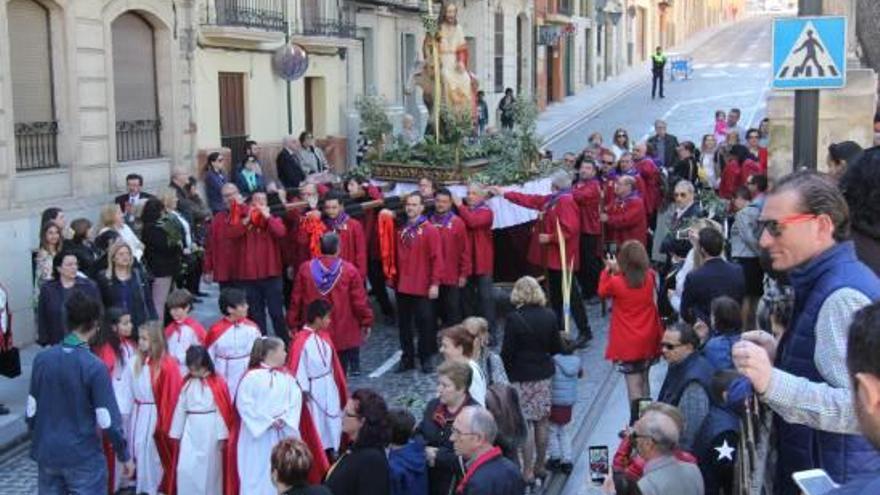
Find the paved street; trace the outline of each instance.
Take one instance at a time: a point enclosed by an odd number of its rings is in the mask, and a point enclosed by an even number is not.
[[[669,132],[677,135],[679,140],[690,139],[698,143],[701,135],[712,131],[714,109],[742,108],[744,125],[756,124],[762,118],[769,76],[770,42],[770,18],[755,18],[725,29],[694,52],[694,76],[688,81],[666,82],[666,99],[651,101],[649,78],[594,115],[546,144],[556,155],[584,148],[588,134],[593,131],[601,131],[608,141],[617,127],[627,128],[633,140],[643,140],[651,132],[654,119],[662,117],[669,122]],[[579,385],[579,394],[572,430],[577,432],[575,453],[585,453],[587,445],[606,444],[614,451],[617,441],[616,433],[623,425],[629,413],[621,378],[602,357],[605,349],[607,320],[600,317],[598,307],[590,307],[590,318],[597,335],[593,344],[581,354],[587,374]],[[382,392],[393,404],[410,406],[421,412],[424,402],[433,395],[435,377],[413,372],[393,374],[394,356],[398,348],[396,328],[378,325],[362,352],[363,376],[350,381],[351,388],[372,387]],[[36,492],[35,468],[23,448],[9,453],[0,462],[0,495],[31,494]],[[569,480],[551,480],[551,492],[572,495],[593,493],[585,481],[586,463],[582,457]],[[197,308],[197,316],[206,326],[219,318],[213,295]],[[663,376],[662,366],[653,373],[655,392]]]

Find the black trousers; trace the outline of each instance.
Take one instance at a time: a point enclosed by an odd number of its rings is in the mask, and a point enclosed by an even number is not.
[[[377,259],[370,259],[368,262],[368,280],[373,294],[376,298],[382,312],[386,316],[394,316],[394,308],[390,300],[386,286],[386,282],[382,266],[381,260]]]
[[[275,336],[279,337],[287,344],[290,338],[285,319],[282,296],[282,283],[281,276],[243,282],[246,291],[249,308],[249,317],[257,324],[264,335],[268,334],[268,323],[266,317],[267,309],[271,319]]]
[[[573,279],[570,292],[570,309],[573,320],[579,331],[579,333],[573,335],[585,335],[589,338],[593,337],[589,324],[581,293],[577,279]],[[548,270],[548,279],[551,305],[556,313],[560,331],[564,330],[563,321],[563,302],[562,279],[562,272],[558,270]]]
[[[439,296],[435,303],[435,311],[441,323],[441,329],[458,324],[462,321],[461,290],[458,286],[441,285],[439,288]]]
[[[661,98],[665,97],[664,96],[664,91],[663,87],[664,81],[664,76],[662,72],[660,73],[652,72],[652,99],[656,97],[657,87],[659,83],[659,93]]]
[[[360,370],[360,347],[355,347],[343,350],[338,352],[339,358],[344,371],[347,373]]]
[[[597,254],[597,250],[600,236],[592,234],[581,234],[580,245],[581,265],[578,274],[578,280],[582,288],[584,298],[589,299],[597,295],[597,291],[599,276],[603,267],[603,263]]]
[[[413,341],[415,336],[414,329],[418,334],[418,357],[424,363],[430,358],[437,346],[436,341],[436,322],[433,309],[432,301],[425,296],[410,295],[397,292],[396,296],[398,307],[398,318],[400,346],[403,354],[402,361],[411,363],[414,359],[416,350]]]
[[[465,316],[480,316],[487,320],[490,334],[493,338],[497,337],[496,332],[495,318],[496,311],[493,293],[493,281],[491,275],[476,275],[469,277],[467,286],[464,289],[462,296]]]

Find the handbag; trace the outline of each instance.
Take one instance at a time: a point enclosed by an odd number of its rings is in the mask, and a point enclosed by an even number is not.
[[[10,378],[17,378],[21,373],[21,363],[19,349],[15,347],[10,347],[9,349],[0,351],[0,375]]]

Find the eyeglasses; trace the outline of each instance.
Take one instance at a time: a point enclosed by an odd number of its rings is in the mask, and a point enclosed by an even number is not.
[[[625,134],[619,134],[614,137],[618,138],[624,138],[629,137]]]
[[[663,349],[669,351],[671,351],[683,345],[683,344],[679,343],[677,344],[665,342],[661,344]]]
[[[634,441],[640,438],[647,440],[649,440],[656,443],[656,441],[649,435],[644,434],[640,434],[634,431],[630,434],[631,439]]]
[[[758,221],[759,231],[762,232],[765,230],[774,238],[780,237],[784,231],[783,227],[794,224],[810,221],[819,218],[817,214],[795,214],[778,219],[767,219]]]

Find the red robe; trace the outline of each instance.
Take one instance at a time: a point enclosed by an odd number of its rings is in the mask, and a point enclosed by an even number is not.
[[[492,275],[494,268],[494,248],[492,228],[494,220],[494,213],[485,203],[475,206],[470,206],[463,204],[458,208],[459,215],[467,228],[469,240],[469,246],[472,257],[471,268],[469,275]]]
[[[162,357],[158,371],[155,371],[150,365],[151,378],[158,417],[154,434],[154,439],[163,468],[163,477],[158,490],[166,495],[176,495],[176,482],[175,478],[179,444],[169,437],[169,433],[175,410],[182,386],[182,380],[178,363],[174,358],[167,354]],[[146,360],[148,366],[150,361]]]
[[[639,241],[647,248],[647,234],[648,228],[643,199],[638,194],[634,193],[625,198],[617,198],[614,203],[607,211],[608,217],[607,225],[608,229],[608,240],[617,243],[619,248],[625,241],[633,239]]]
[[[333,230],[338,234],[340,241],[340,250],[339,254],[341,258],[353,264],[358,270],[362,278],[366,280],[367,274],[367,253],[364,229],[360,221],[350,217]],[[327,225],[329,220],[325,220],[325,225]]]
[[[569,190],[551,195],[537,195],[514,192],[508,192],[504,194],[504,198],[520,206],[541,212],[533,228],[529,249],[527,257],[530,264],[553,270],[562,270],[562,265],[559,246],[557,223],[561,229],[565,241],[566,251],[566,263],[575,271],[579,269],[580,219],[580,213],[577,203]],[[539,243],[539,237],[541,233],[550,235],[550,241],[543,245]]]
[[[395,246],[397,274],[393,284],[397,291],[404,294],[427,297],[430,286],[439,286],[442,269],[442,263],[439,231],[426,219],[419,226],[413,228],[414,234],[411,239],[406,236],[406,225],[397,228]]]
[[[440,285],[458,286],[459,278],[468,276],[471,272],[471,253],[468,238],[467,228],[461,218],[452,213],[450,219],[446,225],[439,223],[440,219],[436,214],[431,216],[430,220],[439,233],[441,244],[441,266]]]
[[[242,253],[236,261],[239,266],[239,280],[258,280],[280,276],[282,271],[280,243],[287,233],[282,219],[273,216],[267,219],[261,215],[251,215],[251,221],[242,229],[238,229],[230,233],[233,239],[241,245]]]
[[[357,269],[349,262],[342,260],[339,272],[329,291],[323,293],[319,288],[312,271],[312,263],[320,263],[323,268],[330,268],[337,257],[321,256],[302,264],[297,271],[287,317],[289,327],[293,329],[301,328],[306,322],[305,315],[308,304],[318,299],[328,300],[331,304],[331,325],[328,332],[332,339],[335,349],[344,350],[361,346],[363,342],[362,329],[370,327],[373,322],[373,313],[364,287],[364,283]]]
[[[599,216],[601,200],[601,182],[597,179],[591,179],[577,182],[573,187],[572,192],[573,196],[579,208],[580,213],[581,233],[589,235],[597,235],[601,234],[601,225]]]
[[[213,274],[214,282],[228,282],[238,280],[239,276],[241,243],[236,240],[244,234],[244,227],[241,222],[241,216],[245,211],[243,206],[236,209],[236,215],[231,215],[225,211],[218,212],[213,217],[206,240],[203,264],[203,272]]]
[[[662,192],[662,182],[663,178],[659,169],[652,159],[646,158],[634,164],[645,186],[643,198],[645,205],[646,213],[650,216],[659,209],[663,201]]]

